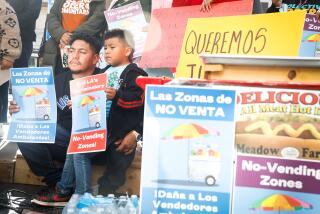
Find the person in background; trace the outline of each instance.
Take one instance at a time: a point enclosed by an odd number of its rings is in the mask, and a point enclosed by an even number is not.
[[[0,0],[0,72],[10,69],[13,65],[14,61],[20,56],[22,47],[21,42],[20,32],[18,19],[14,10],[5,0]],[[9,81],[8,81],[0,86],[0,123],[4,123],[7,122],[8,98],[8,93]]]
[[[193,5],[201,5],[199,10],[205,12],[210,11],[211,7],[211,3],[215,2],[213,1],[215,0],[173,0],[172,3],[172,7],[190,6]]]
[[[106,21],[104,16],[105,4],[105,0],[80,0],[76,1],[72,0],[55,0],[49,14],[48,13],[47,20],[48,31],[52,37],[44,43],[44,48],[42,61],[42,65],[47,66],[52,66],[56,75],[64,70],[62,63],[60,51],[63,49],[69,44],[72,34],[77,33],[84,33],[97,38],[103,42],[103,35],[106,29]]]
[[[282,0],[272,0],[272,5],[267,9],[266,13],[284,12],[287,12],[288,10],[288,9],[287,5],[282,2]]]
[[[96,67],[99,52],[103,44],[96,38],[86,35],[80,37],[72,43],[71,48],[73,54],[69,59],[69,67],[66,71],[55,76],[55,85],[57,105],[57,123],[55,143],[53,144],[41,144],[17,143],[20,150],[28,165],[34,174],[43,177],[43,182],[45,182],[48,188],[44,190],[52,189],[61,178],[62,170],[61,162],[63,164],[65,161],[68,145],[70,140],[72,125],[72,113],[68,106],[68,101],[71,99],[70,94],[70,81],[77,78],[102,73],[100,69]],[[11,101],[9,108],[11,114],[20,111],[19,106],[16,105],[15,101]]]
[[[21,55],[14,63],[13,67],[28,67],[28,63],[32,53],[33,49],[33,43],[36,39],[35,29],[36,21],[39,16],[40,10],[41,10],[42,0],[6,0],[13,8],[16,12],[19,22],[22,44],[22,50]]]
[[[210,11],[212,7],[211,4],[215,2],[214,0],[173,0],[172,3],[172,7],[188,6],[195,5],[201,5],[200,7],[200,11],[206,12]],[[263,13],[262,12],[262,8],[260,0],[254,0],[252,13],[255,14]],[[223,2],[223,0],[219,0],[219,2]]]

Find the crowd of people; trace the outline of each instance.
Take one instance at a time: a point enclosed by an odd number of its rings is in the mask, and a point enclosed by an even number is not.
[[[125,181],[125,173],[134,159],[137,141],[141,139],[143,128],[143,113],[144,103],[143,90],[138,87],[135,81],[138,76],[147,76],[146,72],[133,63],[134,44],[132,35],[125,29],[108,30],[107,24],[104,16],[104,10],[115,8],[131,3],[137,0],[55,0],[46,21],[46,27],[51,37],[48,40],[44,39],[43,46],[41,66],[52,66],[54,71],[56,96],[58,113],[55,144],[28,144],[17,142],[18,146],[28,165],[35,174],[42,177],[48,188],[36,195],[34,202],[43,205],[61,205],[69,200],[73,193],[81,194],[92,191],[91,182],[91,163],[105,164],[106,170],[98,180],[98,193],[104,195],[115,192]],[[115,77],[113,82],[109,81],[106,89],[107,103],[107,150],[103,152],[66,155],[72,127],[72,118],[69,80],[84,77],[101,73],[106,73]],[[0,0],[0,41],[1,45],[0,60],[0,71],[14,67],[27,67],[33,48],[32,44],[35,39],[35,24],[40,12],[42,0]],[[200,10],[206,12],[212,9],[213,0],[172,0],[172,6],[200,5]],[[0,122],[7,122],[8,82],[0,86]],[[284,5],[286,1],[272,0],[272,4],[267,12],[280,12],[288,10]],[[150,20],[151,8],[151,0],[140,0],[146,19]],[[66,47],[70,46],[68,53],[68,68],[63,67],[60,50]],[[98,68],[99,52],[104,46],[104,56],[108,66],[103,69]],[[9,111],[12,115],[20,110],[16,102],[12,101],[9,107]],[[253,13],[262,13],[261,5],[259,0],[254,0]],[[64,163],[63,167],[58,163]]]

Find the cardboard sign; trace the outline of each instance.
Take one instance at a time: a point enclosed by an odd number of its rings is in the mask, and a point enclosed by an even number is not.
[[[231,197],[231,191],[233,180],[234,122],[235,92],[224,87],[214,88],[203,88],[183,86],[155,86],[147,85],[144,121],[144,142],[141,179],[141,213],[221,213],[226,214],[230,213]]]
[[[106,150],[106,97],[105,90],[107,82],[106,74],[99,74],[70,81],[70,90],[72,102],[72,133],[67,153],[69,154],[76,153],[82,153],[102,151]]]
[[[251,14],[253,0],[243,0],[237,1],[225,2],[213,4],[210,12],[200,12],[199,5],[186,7],[181,7],[153,10],[151,20],[149,27],[149,31],[140,63],[140,66],[146,68],[162,68],[160,67],[172,68],[176,67],[178,63],[180,51],[182,46],[183,37],[187,24],[188,18],[209,17],[215,17],[237,15],[242,15]]]
[[[8,138],[9,141],[17,142],[36,143],[54,143],[55,139],[57,116],[57,110],[55,90],[53,74],[51,67],[39,67],[35,68],[11,68],[11,79],[13,99],[15,100],[20,109],[20,111],[12,115],[12,120],[9,127]]]
[[[298,56],[302,39],[306,13],[305,11],[299,11],[295,12],[281,13],[264,14],[247,16],[193,19],[189,19],[180,55],[179,63],[176,74],[177,77],[204,78],[203,64],[198,56],[200,53],[215,54],[241,54],[256,55],[279,56]]]

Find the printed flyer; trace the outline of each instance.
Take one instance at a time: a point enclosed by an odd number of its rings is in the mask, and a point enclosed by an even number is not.
[[[264,214],[268,211],[268,213],[305,214],[318,214],[320,209],[320,190],[320,162],[308,161],[266,157],[260,156],[238,155],[236,177],[236,185],[234,189],[234,200],[233,213],[238,214]]]
[[[310,90],[279,89],[271,88],[261,88],[239,87],[238,103],[238,107],[236,127],[236,146],[238,153],[259,155],[272,156],[294,159],[306,159],[320,161],[320,117],[319,92]]]
[[[320,22],[317,17],[316,15],[306,14],[304,26],[302,36],[301,44],[299,52],[300,57],[301,56],[320,57]]]
[[[78,153],[82,153],[102,151],[106,150],[106,95],[105,90],[107,82],[107,78],[106,74],[98,74],[70,81],[70,88],[72,104],[72,133],[67,153],[69,154]]]
[[[185,86],[155,86],[147,85],[144,119],[144,142],[141,179],[141,213],[218,213],[228,214],[230,210],[231,192],[233,181],[233,159],[235,126],[234,122],[235,90],[229,90],[225,87],[213,88]]]
[[[38,67],[36,68],[12,68],[11,73],[12,95],[17,104],[20,108],[20,111],[12,115],[12,120],[9,127],[8,137],[8,141],[16,142],[37,143],[54,143],[55,139],[57,116],[57,112],[55,90],[52,68],[50,67]]]
[[[129,30],[134,38],[135,47],[134,45],[134,58],[139,57],[143,54],[142,53],[147,35],[147,28],[148,24],[147,23],[139,0],[130,4],[120,7],[106,11],[105,10],[105,15],[108,25],[108,29],[113,29],[117,28]]]
[[[320,139],[319,126],[320,112],[318,91],[294,89],[239,87],[236,129],[236,146],[237,150],[236,173],[234,193],[233,214],[264,214],[267,210],[271,213],[290,213],[294,214],[307,213],[314,214],[319,213],[320,207],[319,201],[320,177]]]

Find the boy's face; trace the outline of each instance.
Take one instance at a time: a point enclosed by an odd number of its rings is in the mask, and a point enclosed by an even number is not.
[[[68,55],[68,65],[72,73],[77,74],[86,72],[91,69],[95,67],[99,59],[99,55],[95,53],[88,43],[82,40],[77,40],[72,43],[72,44],[69,50]]]
[[[105,61],[110,65],[114,66],[119,66],[124,65],[130,63],[129,58],[130,53],[132,52],[132,48],[131,48],[125,44],[122,40],[116,37],[112,38],[110,38],[105,40],[104,43],[104,48],[105,54],[104,52]]]

